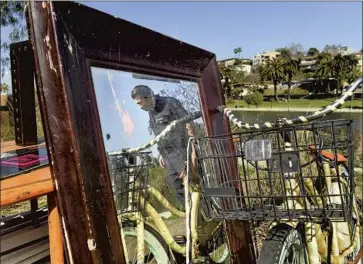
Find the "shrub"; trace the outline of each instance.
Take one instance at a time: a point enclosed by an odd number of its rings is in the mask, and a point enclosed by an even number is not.
[[[255,91],[257,92],[254,92],[245,96],[245,102],[249,105],[253,105],[257,106],[261,104],[263,101],[263,95],[259,92]]]

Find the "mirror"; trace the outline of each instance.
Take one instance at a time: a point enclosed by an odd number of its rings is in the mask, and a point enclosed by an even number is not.
[[[35,52],[37,81],[38,79],[46,89],[40,89],[42,114],[45,118],[45,127],[47,144],[51,149],[50,153],[53,169],[52,177],[57,181],[59,205],[68,242],[67,248],[76,253],[72,255],[74,263],[92,263],[97,255],[97,262],[110,263],[120,263],[124,258],[123,245],[119,231],[119,217],[115,213],[115,204],[112,200],[114,194],[110,179],[112,172],[108,169],[110,152],[121,148],[136,147],[147,142],[155,136],[148,132],[147,113],[139,108],[130,98],[130,92],[134,83],[152,86],[154,92],[176,92],[181,85],[195,86],[194,94],[179,103],[188,111],[192,111],[189,98],[202,102],[204,123],[196,122],[198,127],[204,127],[209,137],[216,134],[217,107],[224,104],[216,57],[213,53],[172,38],[135,24],[74,2],[29,2],[26,14],[33,48]],[[151,173],[149,182],[156,186],[167,185],[165,169],[158,166],[157,151],[154,146],[147,158],[155,174]],[[231,247],[235,249],[237,259],[253,258],[249,255],[249,235],[245,232],[239,232],[245,234],[229,236]],[[229,133],[228,123],[224,121],[217,134]],[[160,76],[149,76],[138,80],[140,73],[156,74]],[[138,157],[135,165],[130,164],[128,169],[132,169],[145,159]],[[92,245],[98,245],[91,250],[84,245],[85,241]],[[181,142],[183,138],[174,137],[169,142]],[[188,83],[180,80],[194,80],[200,86]],[[110,70],[105,69],[126,69],[135,73]],[[175,153],[168,151],[168,155],[177,160]],[[250,230],[243,224],[238,224],[242,230]],[[96,235],[90,238],[89,229]],[[175,80],[159,79],[167,76]],[[177,170],[182,167],[184,163],[178,163]],[[183,97],[183,93],[179,93],[178,98]],[[179,224],[173,227],[181,229]],[[136,178],[137,174],[131,176]]]
[[[172,122],[188,114],[201,110],[197,83],[188,81],[167,78],[124,71],[95,67],[91,67],[92,76],[106,153],[110,156],[123,149],[136,148],[150,142]],[[198,137],[205,136],[203,118],[192,121],[192,130],[190,134],[186,123],[179,125],[160,141],[145,151],[149,151],[150,168],[149,173],[149,184],[158,190],[171,200],[173,205],[179,208],[184,206],[182,197],[184,190],[182,186],[182,181],[178,179],[185,167],[188,140],[191,135]],[[147,109],[148,99],[145,99],[149,90],[152,94],[150,102],[151,108]],[[141,88],[136,88],[137,94],[132,99],[132,92],[136,86],[145,86]],[[108,164],[111,177],[117,175],[112,172],[112,164]],[[110,180],[114,183],[118,181],[115,179]],[[144,109],[141,107],[145,102]],[[162,163],[159,162],[162,157]]]

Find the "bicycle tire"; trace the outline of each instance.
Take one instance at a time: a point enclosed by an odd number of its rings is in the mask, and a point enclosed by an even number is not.
[[[349,256],[353,261],[359,253],[359,251],[362,246],[361,241],[361,235],[359,235],[357,244],[353,251]],[[349,177],[351,177],[351,175],[349,172],[348,166],[345,164],[344,163],[342,167],[343,169],[341,173],[347,181],[349,181]],[[357,263],[357,264],[361,264],[363,263],[362,256],[361,258]],[[353,202],[356,202],[356,197],[353,193],[354,200],[353,198]],[[355,225],[359,225],[359,223],[355,223]],[[353,230],[355,226],[352,226],[352,228]],[[355,216],[357,217],[361,217],[360,214],[359,216]],[[358,206],[358,202],[357,205],[358,209],[359,208]],[[348,261],[348,258],[347,259]]]
[[[158,264],[169,264],[173,263],[170,253],[169,248],[165,241],[157,231],[149,225],[145,223],[144,228],[144,238],[145,246],[148,246],[154,258]],[[136,228],[136,221],[125,221],[121,223],[124,230],[125,237],[130,236],[137,237]],[[133,261],[133,262],[129,260],[128,264],[137,263],[137,260]],[[150,262],[153,259],[149,259]],[[145,255],[145,260],[147,259]],[[149,262],[145,262],[145,264]],[[151,262],[154,263],[156,262]]]
[[[268,234],[263,244],[260,255],[257,262],[259,264],[281,264],[285,263],[286,257],[289,257],[289,250],[292,248],[301,250],[298,255],[298,264],[308,264],[306,253],[306,248],[303,242],[302,237],[298,230],[286,224],[279,224],[269,230]]]

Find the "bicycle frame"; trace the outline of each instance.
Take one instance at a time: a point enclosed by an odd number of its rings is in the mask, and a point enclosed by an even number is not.
[[[352,253],[358,242],[359,236],[359,225],[357,225],[352,238],[350,237],[351,233],[349,229],[348,222],[332,222],[331,225],[332,229],[331,252],[330,254],[331,264],[344,264],[344,257]],[[320,264],[322,260],[327,261],[329,252],[328,251],[328,241],[326,240],[327,234],[323,232],[319,224],[315,224],[311,222],[306,222],[304,225],[308,259],[310,264]],[[339,180],[342,184],[347,185],[349,184],[339,175],[331,175],[331,171],[329,161],[328,159],[323,158],[321,165],[326,183],[326,189],[330,195],[337,195],[337,199],[341,200],[339,195],[342,193],[342,186],[339,185],[339,182],[332,182],[332,176],[339,177]],[[300,196],[300,188],[296,181],[293,177],[288,177],[285,182],[285,186],[288,197]],[[308,192],[309,195],[313,196],[317,194],[318,192],[310,179],[304,179],[303,183]],[[301,202],[309,203],[305,197],[305,201],[297,201],[290,198],[286,201],[289,208],[302,209]],[[321,208],[324,204],[328,205],[333,202],[338,203],[342,203],[342,201],[332,200],[330,199],[323,202],[320,197],[316,197],[316,204]],[[357,218],[357,222],[359,223],[359,216],[355,200],[353,200],[353,210]],[[299,222],[292,221],[281,221],[295,228]],[[316,159],[318,154],[314,153],[310,150],[310,154]],[[272,227],[278,224],[277,222],[273,222],[270,227]],[[341,171],[342,163],[339,166],[339,171]]]
[[[169,247],[174,251],[185,256],[186,254],[186,246],[179,245],[175,240],[165,223],[165,222],[159,215],[155,208],[149,203],[145,197],[141,197],[142,205],[145,201],[145,206],[143,213],[139,212],[120,215],[120,222],[123,219],[128,219],[136,221],[137,227],[137,249],[138,263],[143,263],[144,257],[144,224],[146,223],[158,231]],[[195,186],[190,186],[191,194],[191,223],[192,245],[192,258],[196,258],[197,254],[196,248],[199,237],[198,230],[198,215],[199,203],[201,194]],[[156,189],[150,186],[146,190],[148,195],[157,199],[163,207],[171,212],[175,215],[181,217],[186,217],[185,213],[180,211],[176,208]],[[211,235],[213,232],[221,223],[214,222],[212,221],[210,226],[207,226],[207,233]],[[127,254],[126,255],[126,261],[129,261]],[[125,238],[122,232],[122,238]],[[127,252],[126,248],[124,252]]]

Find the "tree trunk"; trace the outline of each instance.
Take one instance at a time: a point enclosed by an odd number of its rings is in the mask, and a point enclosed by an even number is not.
[[[288,96],[287,101],[289,102],[291,98],[291,84],[293,76],[290,72],[288,75]]]
[[[291,93],[291,84],[289,80],[288,85],[288,96],[287,101],[289,102],[290,101]]]
[[[274,89],[275,98],[276,102],[278,102],[278,98],[277,87],[277,82],[275,81],[273,81]]]
[[[226,86],[226,92],[227,98],[230,98],[231,96],[231,86],[229,80],[229,78],[226,78],[225,84]]]

